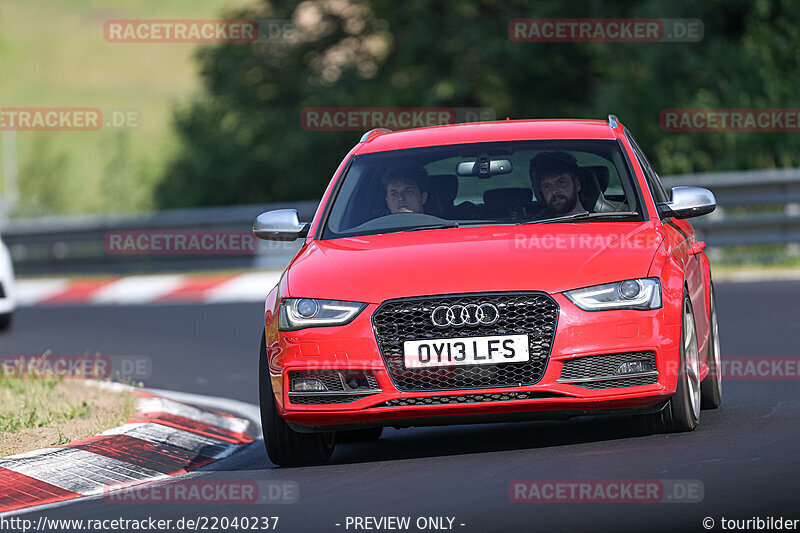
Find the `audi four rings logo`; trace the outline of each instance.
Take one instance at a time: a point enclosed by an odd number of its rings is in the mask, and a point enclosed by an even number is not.
[[[439,306],[434,309],[431,314],[432,324],[438,327],[491,325],[497,322],[499,318],[499,310],[492,304],[485,303],[481,304],[476,304],[445,306]]]

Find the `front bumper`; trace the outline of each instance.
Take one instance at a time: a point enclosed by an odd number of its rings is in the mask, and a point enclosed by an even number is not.
[[[536,383],[523,385],[449,390],[401,391],[389,372],[377,342],[371,319],[378,305],[370,305],[349,325],[332,328],[314,328],[293,332],[278,332],[276,328],[267,328],[268,361],[279,414],[297,430],[342,429],[381,425],[398,427],[545,418],[562,418],[592,414],[610,414],[658,411],[676,389],[679,354],[680,323],[667,323],[664,310],[584,312],[560,294],[550,295],[558,306],[557,328],[543,375]],[[647,384],[625,386],[636,381],[615,380],[610,388],[588,388],[585,383],[564,382],[561,372],[565,363],[581,357],[649,351],[654,354],[657,376]],[[290,395],[289,373],[295,371],[329,371],[372,373],[378,388],[341,403],[297,404],[296,395]]]

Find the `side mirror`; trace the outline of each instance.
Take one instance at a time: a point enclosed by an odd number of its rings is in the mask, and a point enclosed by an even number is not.
[[[671,199],[669,202],[658,204],[659,213],[661,217],[667,217],[671,216],[676,218],[683,219],[701,216],[713,212],[716,207],[716,201],[712,192],[707,189],[698,187],[675,187],[671,189]]]
[[[253,234],[259,239],[279,241],[293,241],[297,239],[307,237],[311,224],[299,222],[297,211],[294,209],[281,209],[266,212],[259,215],[255,220],[253,226]]]

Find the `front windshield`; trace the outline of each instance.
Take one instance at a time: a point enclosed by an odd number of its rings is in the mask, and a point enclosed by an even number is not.
[[[372,234],[466,226],[532,223],[564,220],[570,222],[642,220],[633,183],[618,144],[614,141],[514,141],[440,146],[364,154],[354,158],[340,184],[327,218],[321,238],[328,239]]]

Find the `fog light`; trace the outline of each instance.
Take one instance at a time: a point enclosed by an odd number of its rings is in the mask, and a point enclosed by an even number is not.
[[[350,390],[368,389],[369,387],[368,381],[364,378],[351,376],[346,376],[345,378],[347,386]]]
[[[623,298],[631,300],[636,298],[639,294],[641,290],[641,284],[636,280],[628,280],[621,283],[619,289],[620,294]]]
[[[616,374],[635,374],[649,372],[653,370],[652,366],[650,362],[645,360],[640,360],[638,361],[631,361],[623,363],[617,368]]]
[[[319,380],[315,379],[294,379],[292,382],[292,392],[319,392],[327,390],[326,386]]]

